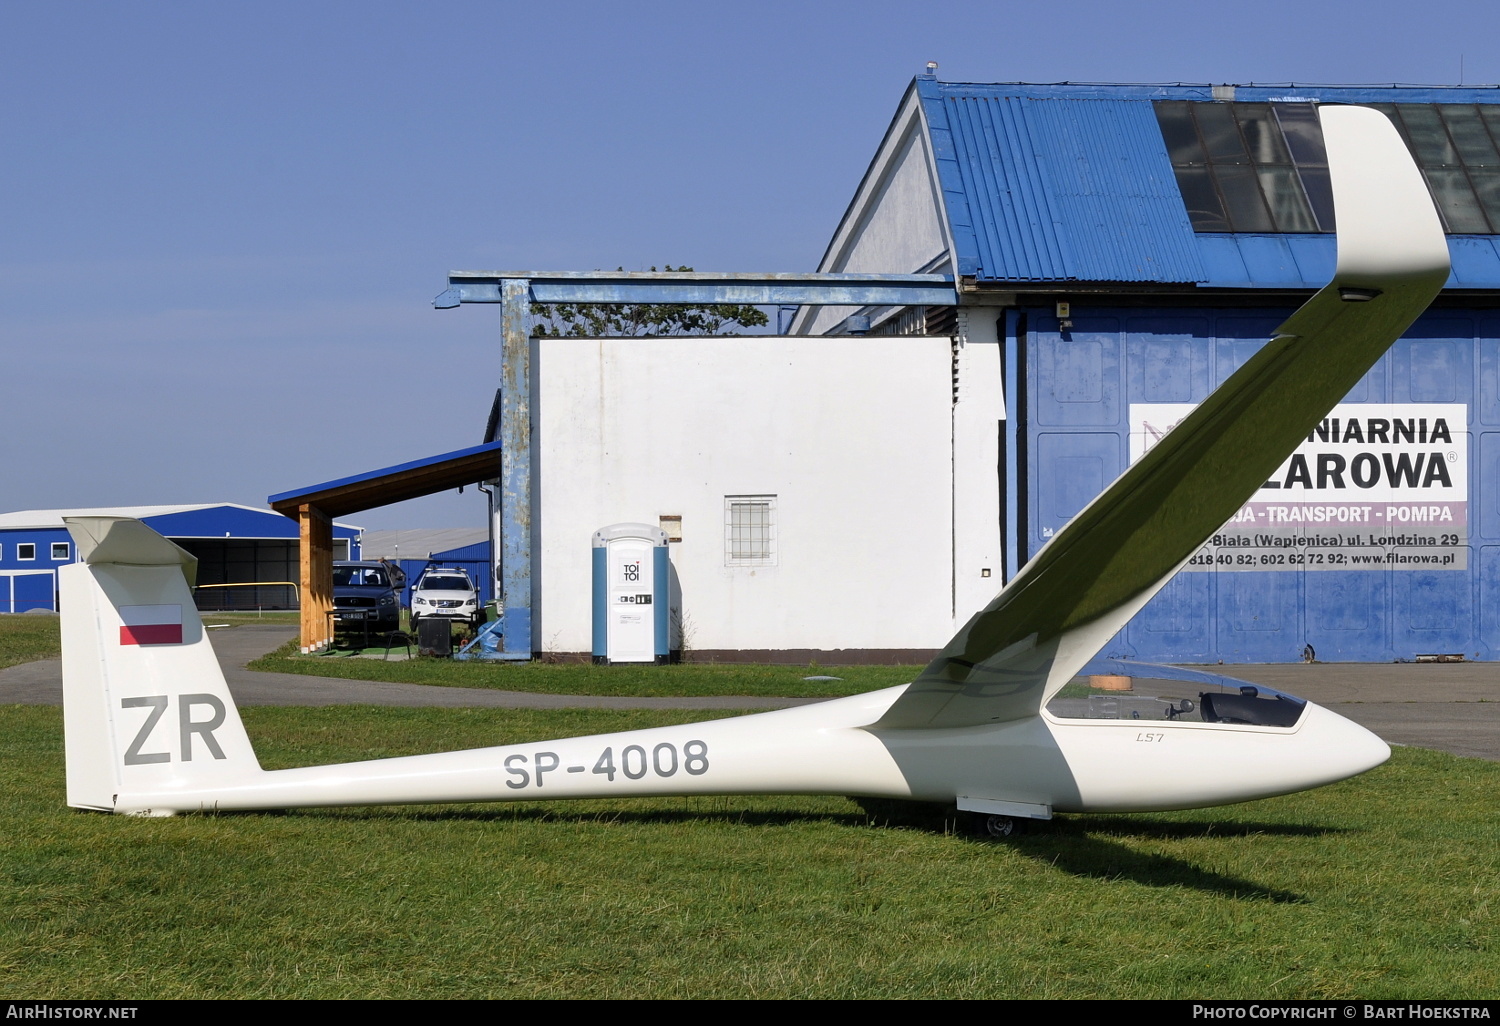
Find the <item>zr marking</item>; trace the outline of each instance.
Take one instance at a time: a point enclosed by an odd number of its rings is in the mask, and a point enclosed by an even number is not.
[[[123,760],[125,765],[159,764],[170,761],[170,753],[141,753],[140,749],[166,710],[169,696],[159,695],[122,699],[121,704],[122,708],[150,707],[152,710],[126,752]]]
[[[227,757],[213,732],[224,724],[228,712],[222,700],[211,694],[184,694],[178,696],[179,714],[179,746],[181,761],[193,761],[192,735],[197,734],[214,760],[223,760]],[[167,752],[141,753],[142,747],[165,713],[170,699],[168,695],[156,695],[121,699],[121,708],[150,708],[148,716],[124,754],[123,761],[126,766],[168,763],[172,756]],[[193,713],[194,706],[206,706],[213,711],[208,720],[194,720]]]

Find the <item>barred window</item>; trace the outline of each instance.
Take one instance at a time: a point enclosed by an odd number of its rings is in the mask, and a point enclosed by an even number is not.
[[[725,497],[725,542],[726,566],[767,566],[776,564],[775,495],[734,495]]]

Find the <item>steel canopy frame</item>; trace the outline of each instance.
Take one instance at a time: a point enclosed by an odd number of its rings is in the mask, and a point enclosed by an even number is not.
[[[503,282],[519,283],[535,303],[656,303],[770,305],[779,304],[861,306],[958,305],[952,276],[935,274],[628,272],[451,271],[448,289],[433,300],[435,308],[446,309],[465,303],[503,303]]]
[[[501,472],[492,500],[491,520],[493,573],[502,613],[500,659],[529,660],[535,655],[533,634],[531,412],[530,303],[658,303],[710,305],[956,306],[960,300],[953,276],[935,274],[630,272],[451,271],[447,289],[432,301],[436,309],[451,309],[470,302],[502,305],[502,376],[497,440],[501,443]]]

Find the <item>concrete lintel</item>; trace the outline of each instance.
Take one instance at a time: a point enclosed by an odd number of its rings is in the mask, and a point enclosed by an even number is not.
[[[978,291],[963,293],[961,305],[967,307],[1012,307],[1018,305],[1018,294],[1014,292],[989,292]]]

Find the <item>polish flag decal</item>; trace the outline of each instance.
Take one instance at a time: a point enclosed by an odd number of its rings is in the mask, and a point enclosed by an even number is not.
[[[183,618],[181,605],[167,605],[135,605],[118,607],[123,622],[120,628],[120,645],[129,645],[183,644]]]

